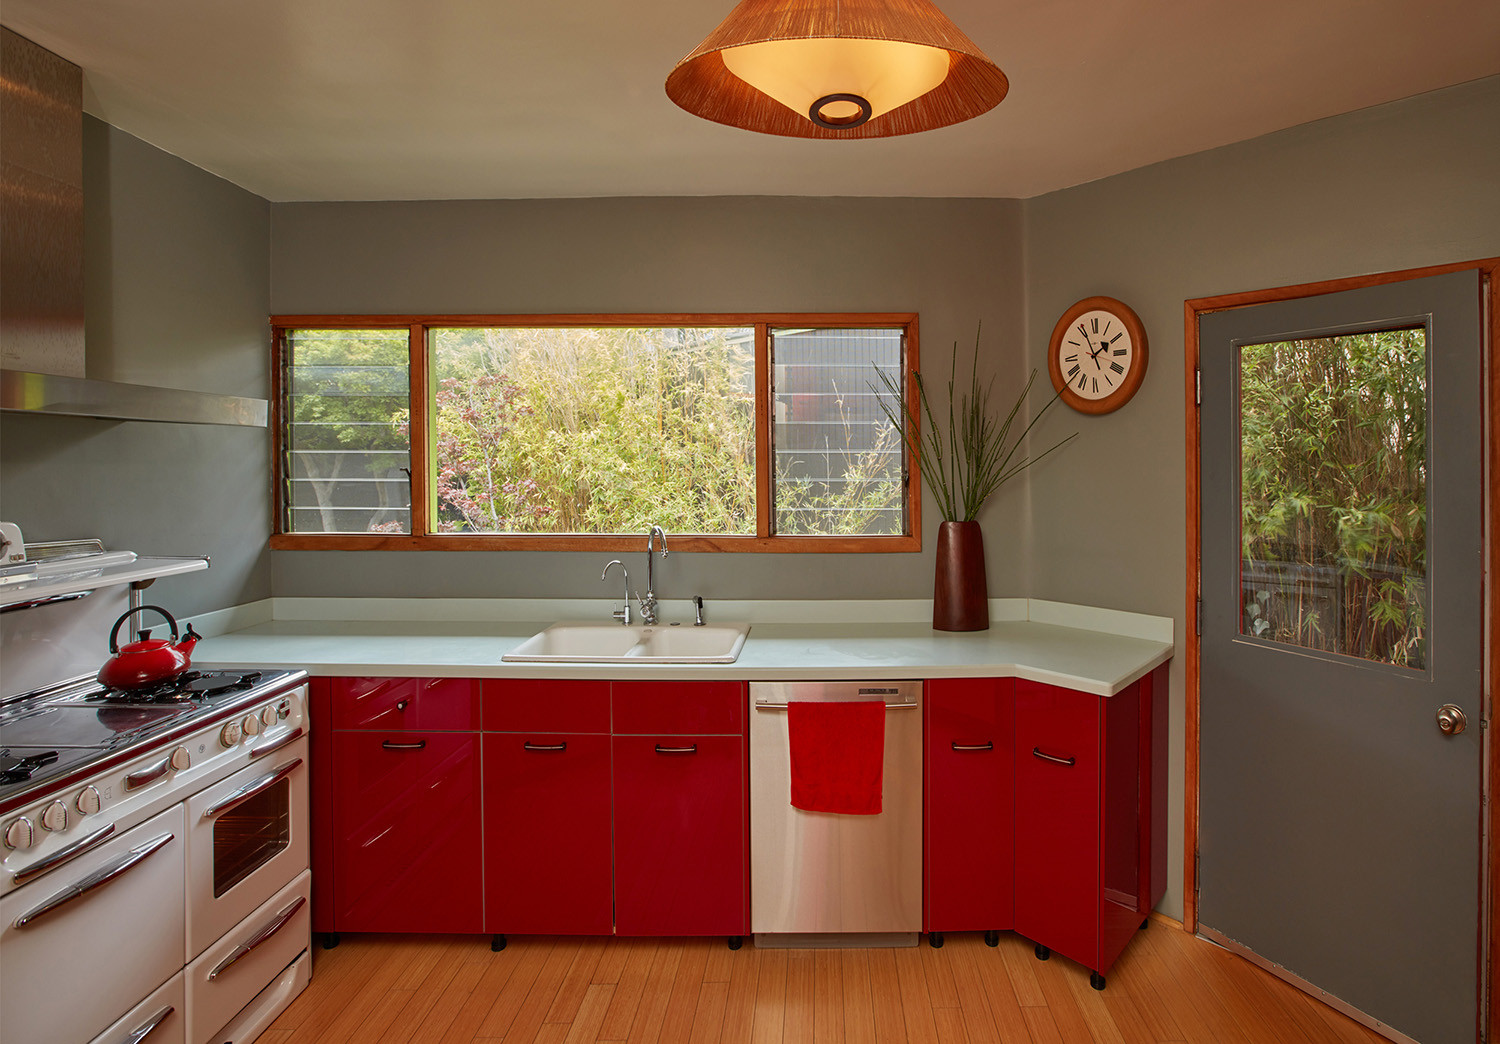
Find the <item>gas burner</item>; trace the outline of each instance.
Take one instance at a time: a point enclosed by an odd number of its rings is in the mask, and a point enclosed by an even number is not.
[[[20,756],[14,754],[8,749],[0,750],[0,784],[10,784],[28,781],[35,771],[58,760],[60,754],[54,750]]]
[[[124,705],[137,704],[167,704],[198,700],[210,700],[223,694],[248,690],[254,687],[263,676],[259,671],[243,673],[219,671],[206,672],[189,670],[165,680],[153,686],[141,689],[109,689],[94,698],[102,702]]]

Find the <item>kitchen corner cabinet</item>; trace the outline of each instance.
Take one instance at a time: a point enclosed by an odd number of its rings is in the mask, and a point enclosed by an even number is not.
[[[984,930],[991,945],[998,941],[998,931],[1012,928],[1014,922],[1012,769],[1014,742],[1014,678],[936,679],[926,683],[925,832],[925,881],[924,926],[933,945],[939,945],[942,932]]]
[[[612,930],[610,710],[608,682],[521,680],[485,681],[483,697],[485,900],[485,931],[494,934],[610,934]]]
[[[721,935],[735,938],[748,933],[746,714],[747,693],[743,683],[616,683],[612,686],[615,850],[615,930],[622,935]]]
[[[1045,959],[1054,950],[1090,968],[1094,987],[1103,989],[1104,977],[1165,890],[1166,670],[1164,665],[1112,697],[1101,697],[1025,680],[1015,681],[1014,754],[1015,931],[1037,943],[1037,956]]]
[[[343,679],[326,679],[325,723],[327,770],[314,780],[329,787],[328,800],[318,803],[328,817],[321,858],[331,863],[331,900],[320,918],[320,931],[473,932],[482,931],[481,841],[473,827],[480,810],[480,748],[478,731],[478,682],[459,679]]]

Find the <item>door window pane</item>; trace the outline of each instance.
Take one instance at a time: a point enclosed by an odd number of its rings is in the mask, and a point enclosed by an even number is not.
[[[1427,343],[1425,327],[1409,328],[1242,346],[1240,350],[1241,572],[1241,634],[1420,670],[1427,666]]]
[[[755,534],[754,331],[750,328],[439,328],[431,331],[435,393],[435,481],[438,533],[641,534],[657,523],[673,534],[750,535]]]
[[[408,330],[404,329],[299,329],[286,332],[288,423],[286,461],[288,532],[301,533],[410,533],[409,433]]]
[[[774,532],[780,535],[900,535],[906,531],[903,489],[903,448],[899,433],[881,409],[881,398],[889,400],[876,369],[886,373],[898,388],[903,382],[903,331],[879,329],[780,329],[772,331],[772,359]],[[901,404],[892,402],[891,413],[902,416]]]

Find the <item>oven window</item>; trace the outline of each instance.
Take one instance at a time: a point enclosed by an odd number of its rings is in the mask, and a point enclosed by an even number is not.
[[[290,840],[290,780],[282,781],[220,815],[214,824],[214,897],[218,898],[288,847]]]

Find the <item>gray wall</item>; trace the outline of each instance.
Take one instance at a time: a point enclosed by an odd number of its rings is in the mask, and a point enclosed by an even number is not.
[[[923,371],[946,373],[955,340],[968,352],[978,322],[984,322],[985,372],[998,375],[1002,389],[1013,389],[1021,370],[1022,288],[1019,202],[1015,200],[703,198],[276,204],[272,213],[272,308],[275,313],[547,313],[797,311],[919,311]],[[598,573],[608,556],[599,553],[325,552],[273,552],[273,586],[278,595],[605,597]],[[924,551],[880,556],[671,555],[658,575],[658,589],[667,597],[748,598],[931,598],[937,514],[929,498],[924,505]],[[1018,485],[999,494],[986,515],[989,584],[996,593],[1016,593],[1023,583],[1024,490]]]
[[[269,395],[268,270],[269,205],[266,201],[90,117],[84,116],[85,319],[89,377],[255,397]],[[270,527],[269,443],[266,429],[100,420],[7,413],[0,417],[0,517],[19,523],[29,541],[101,536],[107,546],[157,554],[211,554],[214,566],[206,573],[161,581],[149,594],[175,612],[196,613],[270,596],[267,543]]]
[[[1024,202],[1028,359],[1044,369],[1047,343],[1058,315],[1081,297],[1102,293],[1123,300],[1138,312],[1149,334],[1148,376],[1135,399],[1113,415],[1071,418],[1082,434],[1054,460],[1032,472],[1028,489],[1035,524],[1023,587],[1033,597],[1092,604],[1176,617],[1179,636],[1185,633],[1185,436],[1183,301],[1193,298],[1500,255],[1500,78],[1491,78],[1170,161]],[[1163,909],[1181,915],[1183,710],[1182,661],[1172,671],[1171,852],[1169,889]]]

